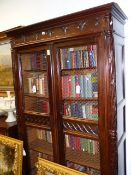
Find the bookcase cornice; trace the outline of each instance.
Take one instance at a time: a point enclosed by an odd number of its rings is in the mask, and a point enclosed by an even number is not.
[[[50,29],[51,28],[55,26],[63,25],[67,23],[71,23],[72,22],[82,20],[80,19],[95,15],[100,16],[97,14],[106,14],[111,13],[115,15],[116,14],[118,14],[120,19],[121,16],[122,20],[128,19],[127,18],[127,17],[118,5],[118,4],[113,2],[108,4],[107,4],[96,7],[81,11],[70,14],[69,14],[59,17],[52,19],[47,20],[42,22],[37,23],[26,26],[22,26],[7,30],[8,31],[5,31],[7,34],[12,36],[17,34],[17,35],[22,33],[25,32],[37,30],[40,30],[42,28],[48,28],[50,25]]]

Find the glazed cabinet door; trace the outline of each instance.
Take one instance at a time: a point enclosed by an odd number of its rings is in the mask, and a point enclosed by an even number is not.
[[[53,161],[52,135],[51,124],[50,118],[52,114],[51,86],[50,63],[50,50],[48,46],[42,46],[38,48],[23,49],[18,51],[17,56],[19,67],[19,85],[22,84],[22,88],[20,88],[21,93],[18,96],[19,109],[18,110],[20,131],[24,136],[24,140],[27,142],[26,147],[27,155],[29,166],[32,172],[36,170],[35,163],[37,162],[37,158],[40,157]],[[24,124],[24,129],[20,124],[21,120]]]
[[[99,99],[98,86],[98,45],[96,42],[88,40],[85,41],[83,40],[60,43],[55,46],[56,50],[57,64],[58,69],[57,70],[58,78],[57,76],[59,87],[58,86],[59,92],[59,106],[58,106],[60,110],[58,114],[62,119],[63,130],[64,136],[65,158],[65,164],[69,167],[89,174],[96,175],[100,175],[100,150],[98,120],[99,122],[99,110],[98,97]]]

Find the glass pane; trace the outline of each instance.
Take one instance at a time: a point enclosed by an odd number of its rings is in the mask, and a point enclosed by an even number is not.
[[[63,115],[69,117],[76,117],[82,119],[91,119],[98,120],[98,102],[86,102],[78,101],[76,102],[64,102],[63,107]]]
[[[30,53],[22,54],[21,55],[22,69],[25,70],[46,70],[47,68],[46,52],[45,50],[43,51]]]
[[[51,131],[47,130],[40,129],[29,127],[27,127],[27,134],[29,149],[31,163],[31,167],[34,168],[35,168],[35,164],[37,161],[38,157],[41,157],[51,161],[53,161],[53,157],[52,142],[52,135]]]
[[[49,104],[47,100],[46,102],[43,98],[37,97],[25,96],[25,111],[28,112],[32,112],[30,113],[37,112],[44,114],[49,114]]]
[[[38,72],[26,72],[22,75],[25,75],[23,76],[24,86],[24,93],[35,94],[42,95],[46,97],[48,97],[48,88],[47,75],[46,73]]]
[[[63,123],[65,135],[66,154],[66,158],[67,166],[74,169],[87,173],[90,175],[100,175],[100,157],[98,135],[98,92],[97,57],[97,45],[84,45],[84,46],[65,48],[60,49],[61,73],[61,94],[62,98],[61,105],[61,113],[63,116]]]
[[[78,98],[76,97],[85,98],[90,98],[97,97],[98,95],[97,78],[97,73],[95,72],[83,74],[79,75],[79,72],[74,72],[75,75],[69,75],[70,74],[72,73],[68,72],[68,75],[63,76],[62,77],[61,79],[62,83],[62,97],[65,98],[73,97]]]
[[[93,140],[71,135],[65,135],[66,153],[67,166],[71,168],[76,169],[76,170],[91,174],[92,175],[100,175],[100,161],[99,142],[95,140]]]
[[[19,55],[20,61],[21,59],[22,66],[23,84],[24,96],[25,112],[32,113],[36,113],[49,114],[50,108],[49,110],[48,93],[48,85],[47,64],[47,59],[46,50],[42,51],[27,53]]]
[[[84,46],[69,48],[65,48],[60,50],[61,64],[61,69],[66,69],[79,68],[96,67],[97,65],[97,49],[96,45],[87,45],[89,46]]]

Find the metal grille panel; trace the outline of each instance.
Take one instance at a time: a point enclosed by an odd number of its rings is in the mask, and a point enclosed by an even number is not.
[[[25,113],[26,111],[29,112],[36,112],[46,114],[48,115],[49,113],[49,102],[44,100],[43,98],[39,98],[34,96],[35,97],[31,96],[33,97],[29,96],[25,96]]]

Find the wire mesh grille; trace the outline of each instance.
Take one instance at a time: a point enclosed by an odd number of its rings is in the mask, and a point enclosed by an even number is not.
[[[84,46],[75,47],[69,48],[62,48],[59,53],[61,65],[61,85],[62,105],[61,112],[63,116],[63,121],[64,129],[65,133],[76,133],[82,136],[82,135],[86,134],[94,139],[98,138],[98,93],[97,70],[97,45],[86,45]],[[99,143],[98,141],[80,137],[81,136],[66,135],[65,136],[67,166],[92,175],[100,175],[99,169],[100,169]]]
[[[80,165],[76,163],[73,163],[72,161],[68,161],[66,162],[67,166],[67,167],[77,170],[81,172],[88,173],[88,175],[100,175],[100,171],[93,168],[90,168],[86,166]]]
[[[36,174],[37,169],[36,168],[36,164],[38,161],[38,157],[40,157],[50,161],[53,161],[53,157],[50,155],[39,152],[32,150],[29,151],[30,160],[31,168],[34,174]]]
[[[77,118],[84,119],[98,120],[98,104],[97,100],[96,102],[83,102],[79,100],[80,101],[72,102],[64,102],[63,105],[62,110],[62,114],[65,116]]]
[[[80,68],[94,67],[97,66],[97,46],[95,45],[87,45],[89,46],[84,46],[69,48],[60,49],[61,65],[61,69],[65,69]]]
[[[37,157],[41,157],[49,160],[53,160],[53,156],[52,143],[52,136],[51,131],[40,129],[29,127],[27,127],[27,137],[29,148],[30,152],[29,150],[31,165],[33,169],[37,160]]]
[[[48,84],[47,77],[47,73],[37,72],[24,72],[23,76],[24,88],[24,93],[26,93],[35,94],[43,96],[48,97]]]
[[[28,141],[30,144],[34,141],[37,141],[39,144],[39,140],[41,140],[45,141],[49,143],[52,143],[52,135],[51,131],[42,129],[35,128],[31,127],[27,127],[27,135]]]
[[[91,174],[95,175],[95,173],[99,173],[100,163],[100,157],[99,142],[94,140],[84,138],[80,137],[78,137],[71,135],[65,135],[66,154],[67,166],[68,166],[72,168],[76,169],[80,171],[86,172],[90,172],[90,174],[93,173]],[[94,169],[94,174],[93,172]],[[96,172],[95,170],[96,168]]]
[[[46,70],[47,68],[47,59],[46,50],[44,51],[35,52],[31,53],[23,54],[20,55],[22,64],[22,70]]]
[[[44,100],[43,98],[34,97],[28,96],[26,96],[24,97],[25,101],[25,111],[30,112],[37,112],[47,114],[49,114],[49,102]]]
[[[97,78],[97,74],[96,72],[92,72],[84,74],[83,75],[81,70],[81,74],[80,76],[78,70],[77,72],[76,70],[75,75],[68,75],[62,76],[61,80],[62,86],[62,97],[65,98],[75,98],[73,97],[78,98],[78,97],[81,98],[89,98],[98,97],[98,91]]]
[[[99,143],[98,141],[85,138],[75,136],[71,135],[67,135],[66,133],[65,138],[66,148],[69,148],[73,150],[77,150],[82,151],[89,154],[94,155],[99,155]]]

